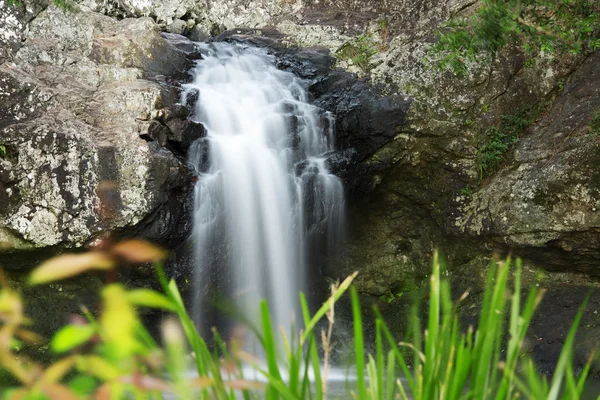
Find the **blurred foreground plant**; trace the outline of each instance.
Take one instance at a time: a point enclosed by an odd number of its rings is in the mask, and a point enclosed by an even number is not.
[[[282,330],[281,338],[277,339],[266,302],[261,303],[260,327],[249,324],[264,351],[264,362],[243,349],[243,334],[234,334],[230,343],[226,344],[215,330],[212,352],[198,333],[184,305],[174,280],[168,280],[160,264],[165,255],[161,249],[140,240],[130,240],[87,253],[59,256],[44,263],[30,275],[30,284],[38,285],[93,270],[110,270],[122,263],[154,262],[163,293],[145,289],[127,289],[119,283],[108,283],[102,291],[102,311],[97,319],[83,306],[81,316],[58,331],[50,341],[50,348],[61,358],[47,367],[16,354],[15,348],[22,342],[41,343],[42,339],[26,328],[31,322],[24,315],[21,297],[1,275],[0,312],[0,367],[19,381],[13,388],[0,388],[3,399],[164,399],[249,399],[253,398],[276,399],[326,399],[331,333],[334,323],[334,304],[350,286],[355,274],[333,288],[330,299],[311,317],[305,298],[300,294],[304,323],[303,329],[289,336]],[[575,332],[581,316],[580,311],[567,338],[554,375],[550,382],[537,372],[532,362],[521,354],[527,328],[543,294],[534,288],[522,306],[521,301],[521,265],[517,260],[512,292],[509,296],[509,260],[491,267],[477,330],[461,331],[447,280],[441,280],[440,263],[435,255],[431,278],[427,326],[424,333],[416,317],[411,343],[397,342],[378,313],[375,320],[375,354],[365,354],[362,318],[356,288],[351,289],[353,315],[356,374],[352,396],[359,399],[507,399],[520,398],[535,399],[580,398],[592,360],[579,376],[575,377],[571,360]],[[158,345],[141,322],[136,311],[137,307],[152,307],[172,313],[162,325],[162,346]],[[322,332],[320,344],[315,330],[318,322],[326,316],[329,323],[327,331]],[[502,340],[506,320],[509,336],[504,352]],[[244,376],[245,366],[252,367],[252,377]],[[318,347],[323,350],[324,366]]]

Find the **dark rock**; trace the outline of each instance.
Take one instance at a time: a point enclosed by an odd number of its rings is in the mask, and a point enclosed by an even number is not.
[[[165,32],[161,32],[161,36],[172,46],[181,51],[187,54],[193,52],[197,50],[196,45],[186,37],[180,34]]]
[[[192,162],[193,166],[197,173],[203,173],[207,172],[210,166],[209,161],[209,151],[210,141],[206,138],[202,138],[192,143],[192,144],[188,153],[193,154]]]
[[[140,137],[148,141],[157,141],[161,146],[165,146],[167,142],[167,138],[171,133],[169,129],[158,121],[151,121],[149,126],[147,132],[140,134]]]
[[[166,123],[174,119],[187,119],[189,115],[189,109],[185,106],[181,104],[173,104],[166,109],[162,120]]]
[[[175,48],[184,54],[190,60],[197,60],[203,58],[197,47],[191,40],[181,34],[163,32],[161,35],[167,43]]]
[[[261,36],[255,36],[256,30],[250,29],[236,29],[224,32],[211,40],[216,42],[220,41],[224,41],[243,44],[254,47],[266,48],[269,53],[277,57],[277,67],[292,73],[304,79],[313,79],[328,74],[335,64],[335,58],[331,57],[328,49],[321,47],[314,47],[306,48],[294,46],[288,46],[282,43],[283,35],[277,31],[271,30],[261,30]]]
[[[348,192],[359,195],[371,189],[368,179],[364,179],[365,175],[374,174],[368,169],[378,169],[382,166],[360,164],[386,144],[392,141],[395,137],[407,123],[407,114],[411,101],[400,95],[392,95],[384,96],[379,88],[369,84],[364,80],[358,79],[356,75],[339,70],[336,70],[312,84],[309,89],[315,99],[313,103],[318,106],[333,113],[335,117],[335,133],[336,147],[345,153],[343,170],[336,170],[344,179]]]
[[[186,119],[171,119],[165,123],[170,131],[170,135],[168,137],[168,145],[178,152],[184,154],[186,154],[192,143],[198,139],[205,136],[205,130],[203,125],[199,123]]]
[[[278,57],[277,68],[285,70],[305,79],[311,79],[328,74],[335,63],[335,59],[329,55],[329,50],[322,48],[302,48],[293,47],[275,51],[275,55]]]
[[[200,93],[198,89],[193,89],[188,92],[186,96],[185,103],[189,109],[194,109],[197,102],[199,98]]]

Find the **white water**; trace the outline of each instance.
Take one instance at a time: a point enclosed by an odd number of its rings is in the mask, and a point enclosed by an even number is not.
[[[223,43],[199,44],[204,57],[196,66],[193,83],[183,85],[182,99],[186,99],[191,91],[199,90],[199,98],[194,106],[192,118],[203,123],[207,131],[207,138],[196,142],[192,150],[191,160],[200,174],[195,190],[194,238],[197,261],[195,281],[195,314],[202,325],[211,324],[211,303],[218,297],[233,301],[246,318],[257,322],[260,301],[267,298],[275,326],[283,326],[288,330],[293,319],[298,324],[298,292],[307,289],[307,264],[312,264],[311,270],[319,269],[322,262],[341,247],[344,230],[344,200],[342,182],[327,170],[325,155],[333,150],[333,120],[331,115],[309,104],[305,84],[292,74],[277,69],[274,65],[275,59],[260,50]]]

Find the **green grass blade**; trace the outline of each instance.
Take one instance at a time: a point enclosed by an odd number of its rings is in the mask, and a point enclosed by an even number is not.
[[[260,305],[263,330],[263,336],[265,341],[265,345],[264,349],[269,373],[269,382],[272,383],[272,379],[276,379],[282,382],[277,359],[277,345],[274,336],[267,302],[263,300]],[[270,390],[270,398],[274,400],[278,398],[276,391]]]
[[[313,369],[315,380],[315,395],[317,400],[323,400],[323,383],[321,377],[320,361],[316,345],[316,340],[314,336],[314,332],[312,331],[307,335],[305,340],[308,340],[308,352],[310,356],[311,364]],[[300,294],[300,299],[303,316],[306,326],[311,320],[307,302],[305,297],[303,293]],[[308,371],[304,372],[307,373]]]
[[[574,342],[576,333],[584,311],[592,293],[588,293],[576,316],[563,345],[551,383],[547,400],[556,400],[559,395],[562,382],[564,376],[568,365],[572,363],[572,355]]]
[[[380,398],[383,398],[384,377],[385,369],[385,357],[383,347],[383,342],[382,338],[381,327],[382,321],[377,318],[375,322],[376,330],[376,366],[377,374],[375,378],[377,379],[377,387],[379,388]]]
[[[595,356],[595,352],[594,350],[588,359],[584,368],[580,374],[578,378],[577,387],[577,392],[579,397],[582,395],[587,378],[588,375],[591,367],[592,361],[594,360]]]
[[[398,364],[408,383],[412,394],[416,398],[417,389],[415,381],[408,367],[403,355],[398,346],[383,318],[381,314],[377,308],[375,308],[374,311],[377,319],[381,321],[380,327],[384,337],[386,338],[388,344],[392,349],[396,357]]]
[[[394,400],[395,389],[394,385],[395,371],[396,370],[395,365],[395,354],[393,350],[388,351],[387,365],[387,369],[386,390],[386,395],[385,400]]]
[[[330,309],[333,303],[337,302],[340,298],[350,286],[352,282],[358,273],[356,272],[345,279],[332,294],[333,302],[329,298],[308,322],[305,322],[305,329],[303,334],[301,337],[301,343],[305,343],[307,336],[311,334],[315,326],[325,315]]]
[[[352,309],[354,325],[355,356],[356,362],[356,373],[357,381],[358,399],[362,400],[367,398],[365,379],[364,341],[363,334],[362,316],[358,297],[358,293],[355,287],[352,286],[350,291],[351,295]]]
[[[369,360],[367,364],[367,371],[369,383],[369,390],[366,392],[369,394],[369,398],[374,399],[380,399],[380,396],[382,396],[382,388],[379,383],[377,367],[375,359],[369,354]]]

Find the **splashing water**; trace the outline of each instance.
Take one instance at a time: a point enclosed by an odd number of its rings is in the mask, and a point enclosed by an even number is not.
[[[246,318],[256,321],[261,300],[267,298],[275,326],[289,328],[295,315],[298,323],[298,292],[308,288],[306,272],[309,263],[313,268],[340,250],[344,241],[344,195],[341,180],[329,172],[326,165],[326,157],[333,149],[333,119],[331,114],[309,104],[305,83],[292,74],[276,69],[275,59],[259,49],[224,43],[198,44],[205,58],[196,65],[193,83],[183,85],[182,102],[196,95],[198,99],[192,107],[192,118],[204,124],[208,135],[194,144],[190,161],[198,171],[199,178],[195,188],[194,235],[198,264],[196,268],[194,312],[201,325],[211,320],[211,303],[216,295],[233,302]]]

